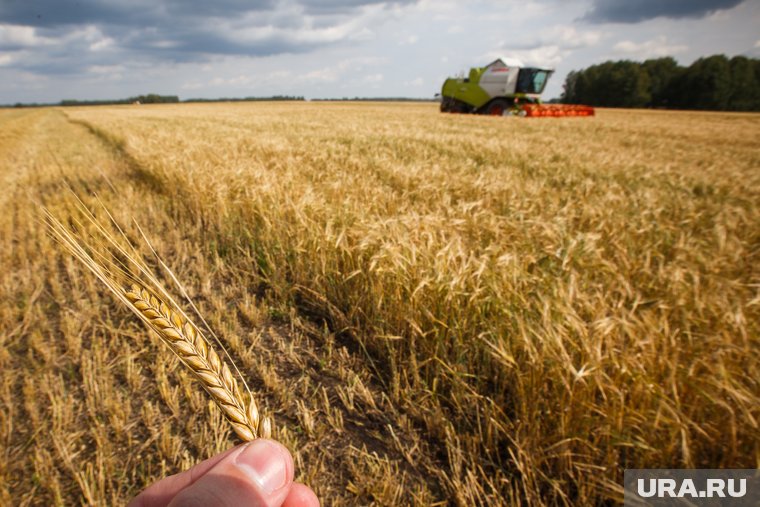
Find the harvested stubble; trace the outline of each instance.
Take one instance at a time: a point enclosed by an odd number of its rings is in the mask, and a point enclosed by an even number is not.
[[[62,172],[96,190],[122,224],[133,215],[144,225],[162,258],[177,269],[209,321],[280,421],[276,436],[291,448],[301,477],[334,505],[608,505],[622,500],[621,483],[624,468],[754,468],[760,461],[760,284],[760,162],[757,149],[760,115],[601,110],[593,119],[534,122],[442,115],[432,105],[301,103],[92,108],[53,110],[7,111],[0,133],[0,201],[9,208],[0,219],[0,238],[14,238],[0,253],[0,378],[0,450],[8,457],[0,468],[0,504],[23,504],[32,491],[49,503],[119,504],[146,484],[229,447],[232,430],[215,405],[208,414],[195,377],[157,357],[156,345],[70,260],[29,225],[26,191],[41,196],[59,217],[70,214],[54,184]],[[94,168],[104,167],[117,192],[103,182]],[[305,318],[317,331],[300,334]]]
[[[209,250],[251,277],[246,283],[264,285],[273,297],[325,319],[336,330],[351,337],[394,405],[419,425],[447,459],[439,469],[446,496],[463,505],[511,503],[590,504],[619,499],[623,468],[752,466],[759,460],[757,368],[757,261],[758,188],[756,142],[758,116],[649,112],[601,111],[595,119],[528,123],[440,115],[428,106],[309,104],[88,110],[70,113],[113,137],[189,218],[203,228]]]

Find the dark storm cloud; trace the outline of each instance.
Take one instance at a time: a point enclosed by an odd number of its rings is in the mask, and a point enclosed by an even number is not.
[[[234,0],[209,1],[191,0],[187,1],[169,0],[163,2],[116,0],[109,1],[91,0],[64,1],[56,0],[4,0],[0,5],[0,21],[4,23],[41,27],[52,27],[64,25],[81,25],[85,24],[106,25],[133,25],[138,26],[145,23],[166,23],[179,18],[234,17],[244,13],[262,11],[273,8],[274,1],[256,1]]]
[[[272,0],[32,0],[0,0],[0,50],[11,52],[15,68],[42,74],[75,74],[95,65],[103,65],[111,61],[134,61],[160,63],[203,62],[226,55],[271,56],[279,54],[309,52],[327,44],[336,44],[351,36],[351,28],[339,32],[345,35],[333,36],[325,32],[350,21],[362,7],[381,4],[394,5],[414,1],[348,0],[299,0],[285,4]]]
[[[415,2],[411,0],[389,2],[381,0],[300,0],[299,4],[305,7],[306,13],[329,14],[340,14],[352,9],[356,9],[367,5],[386,4],[409,4]]]
[[[719,10],[730,9],[740,4],[745,0],[641,0],[637,1],[627,0],[594,0],[592,8],[584,18],[589,21],[598,22],[635,23],[659,17],[678,18],[700,18]]]
[[[63,25],[101,24],[116,25],[165,24],[188,19],[200,20],[211,17],[216,18],[235,19],[242,15],[253,13],[264,13],[277,11],[277,2],[273,0],[167,0],[161,1],[139,0],[81,0],[71,1],[49,0],[4,0],[0,5],[0,22],[39,27],[51,27]],[[293,3],[303,7],[306,14],[349,14],[361,7],[380,4],[413,4],[415,0],[390,1],[380,0],[301,0]]]
[[[273,35],[260,40],[246,41],[240,41],[212,31],[194,31],[190,33],[180,30],[142,36],[137,35],[125,45],[130,50],[145,54],[150,54],[153,58],[181,63],[196,61],[201,62],[210,60],[219,55],[231,55],[268,56],[286,53],[300,53],[308,51],[313,48],[314,44],[304,44],[281,35]]]

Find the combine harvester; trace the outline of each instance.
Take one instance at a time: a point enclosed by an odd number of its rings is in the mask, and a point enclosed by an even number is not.
[[[540,95],[543,91],[550,76],[554,71],[550,69],[525,67],[519,60],[500,58],[486,66],[470,68],[469,77],[448,78],[442,86],[440,112],[484,114],[502,116],[547,117],[594,116],[594,107],[580,105],[546,104],[540,103]]]

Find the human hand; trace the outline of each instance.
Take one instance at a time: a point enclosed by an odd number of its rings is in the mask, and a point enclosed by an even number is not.
[[[151,485],[132,500],[127,507],[319,507],[319,501],[311,489],[304,485],[293,482],[294,468],[292,457],[285,447],[275,441],[264,439],[258,439],[228,450],[201,463],[186,471],[165,478]]]

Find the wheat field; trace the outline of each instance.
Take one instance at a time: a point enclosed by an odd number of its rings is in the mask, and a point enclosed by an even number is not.
[[[760,115],[650,111],[600,110],[595,118],[529,119],[442,115],[432,103],[240,103],[0,110],[0,264],[0,505],[121,505],[157,478],[179,471],[239,442],[220,410],[160,342],[52,237],[44,224],[41,208],[85,234],[89,226],[76,221],[79,197],[97,216],[109,211],[138,248],[146,249],[133,219],[182,284],[232,356],[262,407],[274,417],[274,436],[294,452],[297,480],[311,485],[325,505],[589,505],[621,502],[624,468],[759,468],[760,454]]]

